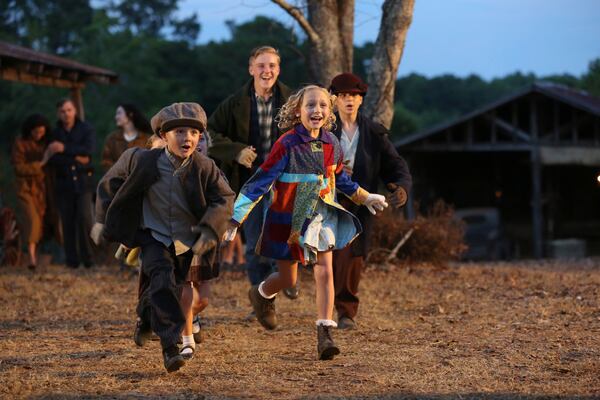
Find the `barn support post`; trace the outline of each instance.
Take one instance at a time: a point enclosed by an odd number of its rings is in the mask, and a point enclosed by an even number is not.
[[[535,258],[541,258],[543,255],[543,231],[542,198],[541,189],[542,171],[539,146],[537,145],[533,145],[530,153],[532,186],[532,197],[531,201],[532,209],[532,223],[533,245],[533,254]]]
[[[533,96],[530,100],[530,132],[532,140],[530,153],[532,188],[531,196],[532,216],[533,256],[538,259],[543,257],[543,223],[542,200],[542,168],[540,154],[540,149],[538,137],[537,110],[537,102]]]
[[[77,109],[79,119],[83,121],[85,120],[84,106],[83,105],[82,91],[83,86],[75,86],[70,89],[70,97],[73,101]]]

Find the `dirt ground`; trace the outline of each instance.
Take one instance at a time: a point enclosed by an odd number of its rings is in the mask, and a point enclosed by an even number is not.
[[[158,340],[140,348],[132,343],[136,286],[136,276],[110,267],[72,271],[56,265],[34,275],[22,268],[0,268],[0,397],[5,398],[150,398],[167,397],[193,399],[254,398],[388,398],[433,399],[467,398],[490,399],[600,398],[600,260],[587,260],[575,263],[458,264],[441,271],[422,266],[384,272],[370,268],[363,277],[358,330],[334,332],[342,354],[332,361],[316,361],[316,343],[314,287],[310,273],[301,274],[300,299],[292,301],[280,296],[277,303],[281,327],[269,333],[256,323],[243,320],[249,311],[246,278],[239,273],[227,272],[216,282],[211,306],[206,311],[205,339],[194,359],[177,373],[167,374],[163,368]]]

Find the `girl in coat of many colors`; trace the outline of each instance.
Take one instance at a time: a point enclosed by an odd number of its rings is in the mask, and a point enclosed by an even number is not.
[[[355,216],[348,212],[336,200],[336,189],[358,204],[367,206],[372,213],[387,206],[384,196],[367,192],[349,178],[343,168],[343,155],[338,139],[330,132],[335,121],[333,106],[335,97],[319,86],[310,85],[301,89],[289,98],[278,114],[278,124],[281,130],[289,130],[277,140],[266,160],[242,188],[235,203],[231,227],[226,234],[229,240],[233,238],[237,229],[264,195],[271,191],[271,203],[266,214],[264,226],[256,248],[257,254],[277,260],[278,270],[258,285],[251,287],[249,297],[259,322],[267,329],[273,329],[278,325],[274,304],[275,296],[280,290],[295,286],[298,263],[314,263],[314,274],[316,286],[317,320],[317,347],[318,359],[323,360],[331,359],[340,352],[333,340],[331,330],[337,325],[332,319],[334,299],[334,291],[332,267],[332,250],[346,247],[361,231],[360,224]]]

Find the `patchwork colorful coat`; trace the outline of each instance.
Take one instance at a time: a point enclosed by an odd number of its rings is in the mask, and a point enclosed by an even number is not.
[[[241,189],[234,206],[233,222],[239,225],[244,221],[252,209],[266,194],[270,192],[270,203],[265,218],[262,232],[256,247],[257,254],[269,258],[285,260],[296,260],[304,263],[304,235],[313,215],[318,202],[321,201],[337,210],[338,218],[335,249],[340,249],[352,242],[361,231],[360,223],[356,217],[341,206],[336,200],[336,189],[347,196],[356,204],[364,204],[368,194],[343,171],[343,155],[339,141],[333,134],[322,129],[318,138],[313,138],[301,124],[282,135],[274,144],[268,157]]]

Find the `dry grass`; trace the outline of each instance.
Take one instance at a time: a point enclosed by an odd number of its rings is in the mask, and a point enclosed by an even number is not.
[[[267,333],[256,323],[243,322],[249,308],[245,295],[247,282],[240,274],[228,273],[215,285],[213,302],[207,313],[206,340],[194,359],[178,373],[168,374],[163,370],[158,341],[138,349],[131,340],[134,317],[136,280],[116,272],[114,268],[101,268],[94,271],[73,271],[54,266],[34,276],[19,268],[0,268],[0,395],[4,398],[154,398],[164,396],[207,399],[249,397],[286,399],[291,398],[478,398],[485,399],[600,398],[600,260],[567,264],[535,263],[480,265],[459,264],[438,272],[422,267],[385,272],[367,270],[362,285],[362,301],[358,330],[334,332],[343,354],[331,362],[315,361],[314,286],[309,274],[301,275],[301,298],[293,302],[282,297],[278,300],[281,328]]]

